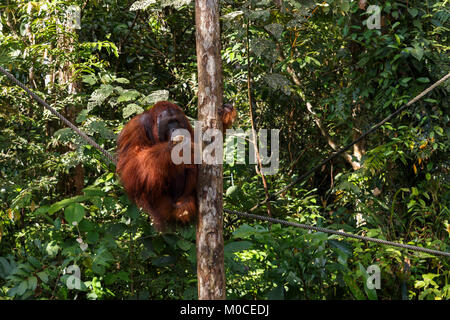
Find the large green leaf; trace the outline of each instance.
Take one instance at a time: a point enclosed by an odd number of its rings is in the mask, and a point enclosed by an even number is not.
[[[69,206],[65,208],[64,213],[65,219],[71,224],[75,223],[74,222],[78,223],[83,219],[85,214],[85,210],[83,206],[78,203],[74,203],[69,205]]]

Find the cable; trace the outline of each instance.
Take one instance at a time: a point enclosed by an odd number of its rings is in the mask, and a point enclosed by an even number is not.
[[[11,74],[2,67],[0,65],[0,71],[8,77],[12,81],[24,90],[34,99],[41,104],[68,126],[73,130],[80,136],[89,144],[96,148],[108,159],[114,164],[116,164],[116,160],[109,152],[104,149],[88,136],[74,125],[57,111],[49,105],[43,100],[29,89],[22,83],[18,80]]]
[[[403,248],[410,250],[419,251],[431,254],[450,257],[450,253],[431,249],[397,243],[384,240],[361,236],[325,228],[312,226],[307,225],[254,214],[225,209],[223,211],[241,216],[245,218],[249,218],[283,224],[283,225],[297,227],[309,230],[328,233],[350,238]],[[313,172],[318,168],[340,154],[353,145],[374,131],[384,123],[389,120],[432,90],[437,86],[450,77],[449,73],[413,99],[405,105],[377,124],[354,141],[341,149],[312,169],[298,178],[293,182],[289,184],[284,188],[264,201],[272,200],[270,198],[278,195],[288,189]],[[34,99],[45,107],[78,134],[88,143],[98,149],[108,159],[114,164],[117,163],[116,159],[107,151],[104,149],[48,104],[2,67],[0,65],[0,71],[4,74],[12,81],[24,90]]]
[[[277,192],[272,194],[267,198],[254,206],[249,211],[253,211],[260,206],[264,204],[268,201],[275,200],[277,196],[285,192],[291,188],[298,183],[302,181],[324,165],[335,158],[340,155],[354,145],[362,140],[375,131],[385,123],[390,120],[394,117],[419,100],[450,77],[450,72],[448,74],[423,91],[418,95],[403,106],[392,113],[381,121],[373,126],[359,137],[350,143],[340,149],[305,173],[300,176]]]
[[[395,242],[357,235],[325,228],[307,225],[294,222],[287,221],[267,216],[263,216],[249,213],[236,211],[234,210],[224,209],[224,213],[225,212],[233,214],[246,218],[257,219],[257,220],[266,221],[273,223],[278,223],[283,225],[295,227],[313,231],[328,233],[359,240],[373,242],[381,244],[386,245],[397,247],[410,250],[423,252],[435,255],[440,255],[450,257],[450,253],[442,251],[404,244]]]

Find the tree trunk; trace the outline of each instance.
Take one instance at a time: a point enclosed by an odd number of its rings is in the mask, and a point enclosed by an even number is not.
[[[202,163],[199,167],[198,186],[197,184],[198,201],[197,250],[198,298],[202,300],[225,299],[225,283],[223,229],[223,174],[222,159],[216,159],[223,154],[216,154],[214,163],[204,163],[202,155]],[[220,47],[219,0],[196,0],[196,41],[198,72],[198,116],[202,134],[209,129],[223,130],[222,123],[219,116],[219,108],[223,104],[222,67]],[[200,139],[196,142],[203,151],[204,142]]]
[[[58,81],[60,85],[67,85],[68,94],[75,95],[81,91],[81,82],[73,79],[73,65],[72,61],[65,61],[59,71],[57,72],[58,76]],[[67,187],[68,194],[81,194],[84,187],[84,183],[85,171],[82,163],[78,163],[69,175],[69,177],[62,177],[62,179],[66,181]],[[74,46],[75,40],[70,34],[75,33],[75,28],[70,19],[66,19],[61,26],[60,34],[58,40],[58,48],[67,52],[74,52],[75,50]],[[63,114],[70,122],[74,123],[77,116],[80,110],[80,107],[76,105],[67,105],[64,110]],[[69,146],[68,150],[74,150],[74,147]]]

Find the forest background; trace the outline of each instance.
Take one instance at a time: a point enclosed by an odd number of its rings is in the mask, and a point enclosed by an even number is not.
[[[246,212],[269,194],[278,191],[343,145],[347,144],[449,72],[449,1],[415,0],[364,1],[220,0],[224,89],[224,101],[233,102],[239,114],[235,129],[280,129],[280,168],[276,175],[261,175],[254,165],[224,164],[224,207]],[[0,299],[197,299],[195,225],[163,234],[155,232],[147,216],[129,202],[110,162],[4,76],[0,76]],[[197,117],[197,77],[194,2],[190,0],[92,0],[56,1],[0,0],[0,64],[110,152],[114,153],[117,135],[128,120],[160,100],[170,100],[181,106],[192,120]],[[267,205],[259,207],[254,213],[449,252],[449,98],[449,80],[369,136]],[[449,258],[345,239],[335,236],[249,220],[225,213],[224,226],[227,299],[450,299]],[[377,265],[381,272],[381,289],[367,288],[368,266]],[[368,4],[380,7],[380,30],[367,27]],[[81,13],[79,21],[66,17],[76,5]],[[81,280],[74,289],[71,274],[76,269]]]

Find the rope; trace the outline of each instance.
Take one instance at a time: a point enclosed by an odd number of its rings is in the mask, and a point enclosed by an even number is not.
[[[234,210],[224,209],[224,212],[237,215],[246,218],[259,220],[263,221],[267,221],[273,223],[278,223],[286,226],[290,226],[304,229],[308,230],[333,234],[344,237],[351,238],[364,241],[373,242],[380,244],[392,246],[415,251],[418,251],[435,255],[440,255],[450,257],[450,253],[442,251],[425,248],[416,246],[393,242],[385,240],[362,236],[320,227],[312,226],[283,220],[267,216],[263,216],[249,213],[236,211]]]
[[[114,164],[116,164],[116,160],[109,152],[104,149],[88,136],[80,130],[73,124],[57,111],[49,105],[43,100],[29,89],[22,83],[18,80],[11,74],[0,65],[0,71],[8,77],[12,81],[24,90],[34,99],[41,104],[68,126],[84,139],[87,143],[91,145],[97,149],[108,159]]]
[[[356,235],[330,229],[302,224],[254,214],[225,209],[225,212],[237,215],[246,218],[250,218],[275,223],[279,223],[283,225],[296,227],[314,231],[328,233],[364,241],[368,241],[386,245],[393,246],[410,250],[419,251],[435,255],[441,255],[450,257],[450,253],[426,248],[409,245],[378,239]],[[0,71],[4,74],[12,81],[24,90],[34,99],[41,104],[84,139],[88,143],[102,152],[102,154],[114,164],[116,164],[116,160],[112,155],[84,133],[62,115],[29,89],[1,66]],[[437,86],[450,77],[450,73],[417,96],[405,105],[377,124],[353,142],[341,149],[312,169],[278,192],[272,195],[272,197],[278,195],[291,187],[302,179],[316,170],[316,169],[332,159],[374,131],[384,123],[389,120],[432,90]]]
[[[350,143],[340,149],[305,173],[300,176],[292,182],[287,185],[277,192],[272,194],[267,198],[250,209],[250,211],[253,211],[260,206],[272,200],[276,200],[276,197],[285,192],[309,176],[324,165],[335,158],[340,155],[354,145],[364,139],[369,135],[375,131],[385,123],[390,120],[394,117],[419,100],[424,96],[441,84],[450,77],[450,72],[448,74],[423,91],[418,95],[403,106],[392,113],[381,121],[376,124],[370,129],[364,133],[359,137]]]

